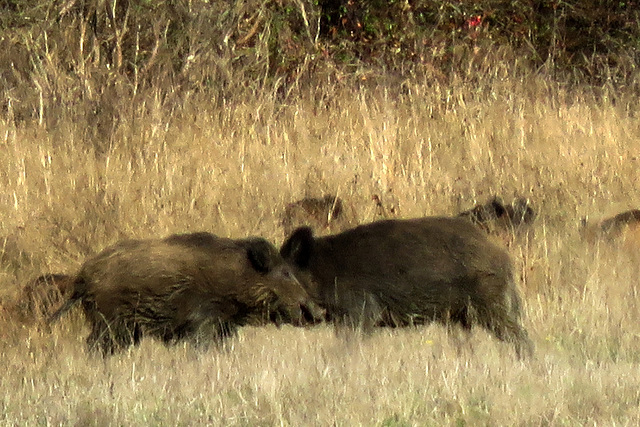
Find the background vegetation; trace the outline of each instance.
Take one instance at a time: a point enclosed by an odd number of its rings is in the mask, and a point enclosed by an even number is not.
[[[638,236],[615,242],[583,241],[578,230],[581,217],[595,219],[639,206],[640,126],[638,119],[638,2],[464,1],[341,1],[149,2],[0,0],[0,219],[0,420],[5,424],[43,424],[386,425],[637,425],[640,420],[640,326]],[[540,214],[533,234],[503,237],[515,259],[526,307],[525,323],[538,347],[535,360],[517,362],[511,349],[478,330],[461,343],[437,325],[408,330],[381,330],[369,338],[335,336],[330,328],[247,328],[223,350],[199,352],[187,345],[167,348],[154,341],[105,361],[85,353],[82,315],[71,315],[50,331],[13,307],[26,281],[47,271],[74,272],[85,258],[121,238],[160,236],[175,232],[206,230],[233,238],[257,233],[281,244],[280,216],[288,202],[329,192],[341,195],[365,222],[378,218],[374,194],[398,217],[456,213],[496,195],[530,197]]]

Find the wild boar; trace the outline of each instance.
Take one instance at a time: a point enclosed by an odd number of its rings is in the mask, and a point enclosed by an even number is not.
[[[321,198],[305,198],[287,205],[281,219],[281,224],[283,228],[285,237],[291,234],[294,229],[302,225],[311,226],[317,233],[341,231],[348,228],[350,224],[356,221],[355,211],[345,202],[340,197],[333,195],[326,195]]]
[[[161,239],[123,241],[106,249],[83,264],[74,281],[74,290],[68,302],[49,319],[51,324],[77,302],[81,301],[87,319],[91,326],[91,332],[87,339],[88,348],[97,348],[106,355],[136,344],[146,335],[156,337],[168,343],[187,338],[199,343],[219,342],[234,332],[237,327],[259,318],[267,320],[276,317],[295,324],[303,323],[306,315],[311,320],[321,320],[324,315],[295,277],[291,267],[284,263],[277,250],[272,244],[261,238],[252,238],[236,240],[218,237],[208,232],[174,235]]]
[[[586,218],[582,219],[582,228],[581,230],[583,238],[592,243],[599,240],[614,244],[618,244],[625,248],[636,252],[640,247],[640,210],[636,209],[632,209],[620,213],[614,216],[599,220],[589,222]]]
[[[514,199],[511,204],[504,204],[500,197],[495,197],[483,205],[478,204],[474,208],[460,213],[459,216],[467,219],[487,232],[502,231],[516,231],[522,227],[532,224],[536,218],[536,214],[528,199],[521,197]]]
[[[438,321],[448,324],[458,323],[467,331],[476,323],[487,329],[499,339],[513,343],[519,357],[532,354],[533,346],[521,322],[521,301],[514,278],[514,265],[507,252],[489,240],[486,234],[465,219],[446,217],[428,217],[408,220],[385,220],[359,226],[339,234],[314,238],[309,228],[299,228],[285,241],[280,252],[284,259],[295,267],[297,276],[310,294],[327,310],[327,318],[335,323],[367,328],[374,326],[406,326]]]

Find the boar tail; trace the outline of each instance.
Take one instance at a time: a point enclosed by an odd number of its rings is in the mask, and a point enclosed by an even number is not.
[[[80,285],[84,285],[84,281],[80,278],[76,278],[73,284],[74,288],[73,293],[69,299],[65,301],[65,303],[48,318],[46,323],[49,326],[56,322],[65,314],[70,310],[80,301],[84,298],[85,294],[84,290],[84,286],[78,286]]]

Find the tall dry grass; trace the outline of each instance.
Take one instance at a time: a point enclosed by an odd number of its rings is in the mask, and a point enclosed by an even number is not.
[[[43,110],[41,124],[0,120],[0,236],[4,236],[0,272],[0,296],[4,305],[0,330],[0,423],[8,425],[386,425],[637,425],[640,421],[640,313],[638,252],[605,243],[585,244],[578,235],[579,220],[639,206],[640,131],[634,98],[620,93],[615,102],[590,90],[572,93],[533,74],[516,73],[497,63],[476,79],[454,78],[445,85],[429,78],[385,84],[364,84],[356,90],[329,83],[282,102],[275,93],[263,92],[227,103],[196,96],[172,104],[151,95],[141,103],[118,98],[119,120],[93,136],[72,120],[46,121],[56,110]],[[283,238],[278,217],[289,201],[334,192],[353,205],[362,223],[376,218],[375,193],[402,217],[453,214],[495,195],[530,197],[539,213],[535,234],[510,242],[525,302],[525,323],[538,349],[534,360],[517,361],[511,349],[479,330],[461,343],[438,325],[402,330],[379,329],[372,337],[336,336],[328,326],[309,329],[246,328],[223,349],[198,352],[187,344],[168,348],[150,339],[130,351],[104,361],[85,352],[82,315],[72,315],[50,330],[34,323],[20,322],[10,308],[25,281],[46,271],[73,272],[87,256],[120,239],[201,230],[232,237],[260,234],[280,244]]]

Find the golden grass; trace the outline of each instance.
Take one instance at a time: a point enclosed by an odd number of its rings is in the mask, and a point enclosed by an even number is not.
[[[283,105],[268,93],[221,107],[192,97],[171,109],[156,98],[137,104],[124,99],[118,101],[126,114],[97,140],[88,140],[83,129],[67,119],[52,127],[0,121],[0,236],[4,236],[0,272],[0,297],[5,307],[0,320],[0,419],[2,424],[153,425],[637,425],[640,421],[640,320],[638,256],[613,245],[584,243],[577,232],[581,216],[596,217],[639,206],[640,131],[632,103],[600,101],[590,93],[571,95],[537,77],[520,78],[499,72],[473,83],[455,80],[446,86],[428,80],[350,90],[327,86]],[[18,322],[10,307],[25,281],[47,271],[72,273],[87,256],[122,238],[160,236],[188,230],[206,230],[225,236],[262,235],[280,244],[283,240],[278,218],[289,201],[334,192],[353,205],[362,223],[376,218],[375,193],[404,217],[456,213],[496,195],[530,197],[539,213],[535,234],[510,242],[525,301],[525,323],[537,347],[536,359],[518,362],[511,349],[478,329],[468,340],[450,336],[439,325],[403,330],[381,329],[368,338],[337,335],[327,326],[307,329],[246,328],[224,348],[200,352],[186,344],[168,348],[153,340],[145,340],[140,347],[103,361],[85,352],[86,329],[80,315],[70,315],[50,331],[36,324]]]

